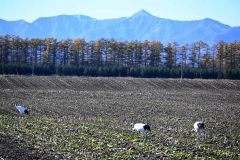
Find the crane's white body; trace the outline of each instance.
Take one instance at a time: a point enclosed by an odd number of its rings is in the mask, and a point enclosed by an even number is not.
[[[198,131],[205,129],[200,126],[204,126],[204,123],[202,121],[198,121],[194,123],[194,129],[192,129],[196,132],[200,132]]]
[[[24,106],[18,105],[14,106],[16,107],[18,111],[22,114],[25,114],[25,110],[27,110]]]
[[[140,123],[136,123],[135,125],[134,123],[133,130],[135,130],[141,132],[145,132],[144,126],[147,124]]]

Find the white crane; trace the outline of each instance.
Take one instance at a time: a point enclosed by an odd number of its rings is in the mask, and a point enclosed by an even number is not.
[[[199,121],[195,122],[193,126],[194,126],[193,131],[198,132],[205,129],[205,126],[203,122],[202,121]]]
[[[145,131],[151,131],[150,126],[148,124],[140,123],[135,123],[134,126],[132,122],[131,125],[132,126],[133,126],[132,130],[135,130],[141,133],[145,133],[144,140],[145,142],[147,138],[147,132]]]
[[[22,114],[29,114],[29,112],[25,106],[19,105],[15,105],[16,109]]]
[[[141,123],[138,123],[134,124],[135,125],[132,124],[130,125],[134,125],[133,126],[133,128],[132,129],[140,132],[151,131],[150,126],[147,124]]]

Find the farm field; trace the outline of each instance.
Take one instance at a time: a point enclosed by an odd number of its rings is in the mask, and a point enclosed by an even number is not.
[[[48,77],[0,76],[0,159],[123,159],[240,159],[240,81],[226,80],[214,80],[186,79],[182,80],[174,79],[123,78],[83,77]],[[151,132],[147,133],[146,141],[143,135],[132,131],[130,124],[138,122],[148,123],[151,127]],[[205,133],[197,134],[191,131],[193,127],[193,122],[203,120],[206,126]],[[26,105],[29,110],[30,115],[20,115],[14,107],[16,103]]]

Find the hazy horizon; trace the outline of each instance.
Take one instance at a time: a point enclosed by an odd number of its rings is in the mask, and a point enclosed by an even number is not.
[[[2,7],[0,11],[0,18],[9,21],[22,20],[26,21],[30,23],[38,18],[43,17],[49,17],[61,15],[84,15],[101,20],[104,19],[111,19],[123,17],[129,17],[131,16],[140,10],[144,9],[151,14],[157,17],[175,20],[184,21],[199,20],[207,18],[213,19],[227,25],[233,26],[240,26],[240,14],[238,14],[238,8],[240,5],[240,0],[194,0],[181,0],[183,1],[175,0],[141,0],[137,2],[133,0],[124,0],[120,1],[104,0],[101,1],[97,0],[90,0],[86,2],[81,1],[77,0],[51,0],[53,1],[45,0],[40,1],[34,0],[12,0],[10,1],[0,1],[0,4]]]
[[[38,17],[32,21],[28,21],[24,19],[8,20],[4,19],[4,20],[9,21],[16,21],[23,20],[29,23],[31,23],[35,21],[40,18],[55,17],[64,15],[69,16],[86,16],[99,20],[117,19],[120,18],[127,18],[132,16],[137,13],[142,11],[146,11],[147,12],[153,16],[160,18],[172,20],[177,21],[196,21],[200,20],[207,19],[209,18],[213,20],[215,20],[223,24],[228,25],[232,27],[231,25],[227,24],[224,23],[215,19],[210,18],[211,17],[207,17],[199,19],[183,20],[173,19],[162,17],[161,17],[154,15],[148,11],[144,9],[141,9],[137,11],[131,15],[122,17],[108,18],[98,18],[83,14],[63,14],[50,16]],[[232,26],[235,27],[239,27],[237,26]]]

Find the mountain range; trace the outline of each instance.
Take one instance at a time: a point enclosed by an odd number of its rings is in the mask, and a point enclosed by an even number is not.
[[[158,40],[165,44],[169,42],[178,42],[179,44],[192,43],[200,40],[210,44],[222,40],[227,42],[240,41],[240,27],[232,27],[209,18],[199,20],[187,21],[183,21],[160,18],[153,15],[144,10],[141,10],[129,17],[124,17],[112,19],[99,20],[85,15],[63,15],[48,17],[41,17],[30,23],[23,20],[11,21],[0,19],[0,35],[17,35],[23,38],[47,38],[51,37],[60,40],[69,38],[73,39],[78,38],[83,38],[88,41],[103,38],[108,39],[112,38],[119,41],[125,41],[138,40],[142,41],[147,40]]]

